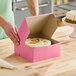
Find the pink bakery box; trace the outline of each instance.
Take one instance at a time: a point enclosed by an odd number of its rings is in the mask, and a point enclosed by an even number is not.
[[[18,34],[20,38],[20,45],[18,46],[15,45],[14,50],[15,48],[15,54],[16,54],[32,62],[35,62],[44,60],[60,56],[60,43],[57,41],[53,39],[51,39],[53,34],[54,34],[55,30],[56,30],[57,26],[56,20],[53,14],[50,13],[50,14],[39,15],[39,16],[26,17],[23,22],[18,32]],[[26,39],[29,38],[34,38],[32,37],[37,38],[35,37],[43,38],[51,40],[52,44],[53,45],[45,46],[46,47],[33,48],[26,45],[25,44]]]

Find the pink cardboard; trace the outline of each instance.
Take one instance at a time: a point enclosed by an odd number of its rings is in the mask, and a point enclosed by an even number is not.
[[[44,30],[45,28],[43,29],[42,34],[44,34],[44,35],[41,37],[45,37],[44,36],[45,35],[46,37],[44,38],[50,39],[52,41],[52,45],[43,47],[35,48],[30,47],[24,44],[26,39],[28,38],[29,34],[33,34],[36,32],[32,30],[33,31],[30,31],[30,27],[28,25],[29,19],[38,18],[39,17],[43,17],[43,20],[45,17],[43,16],[49,15],[53,15],[51,14],[44,14],[46,15],[42,15],[31,17],[29,17],[25,18],[18,32],[18,33],[20,40],[20,45],[18,46],[15,45],[14,50],[15,48],[15,54],[19,55],[19,56],[23,57],[32,62],[35,62],[47,59],[52,58],[59,56],[60,56],[60,43],[53,39],[51,39],[51,37],[55,31],[56,28],[55,27],[57,26],[54,27],[54,23],[52,27],[54,28],[51,29],[55,28],[54,30],[51,31],[53,32],[47,35],[48,31],[46,28],[47,31],[47,34]],[[40,27],[39,30],[35,30],[37,31],[37,34],[40,30]],[[44,26],[47,28],[49,26]],[[48,22],[47,20],[46,24]],[[45,21],[42,22],[44,23]]]

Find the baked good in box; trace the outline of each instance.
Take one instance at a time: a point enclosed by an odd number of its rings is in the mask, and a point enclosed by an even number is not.
[[[54,11],[59,12],[60,10],[59,9],[55,9]]]
[[[60,16],[62,14],[60,13],[56,13],[57,16]]]
[[[65,21],[69,23],[76,24],[76,10],[72,10],[68,12],[67,11]]]
[[[40,47],[47,46],[51,45],[51,41],[47,39],[39,38],[28,38],[25,42],[26,45],[34,48]]]
[[[66,12],[63,12],[64,15],[66,15]]]
[[[57,25],[60,26],[64,26],[63,22],[61,21],[57,21]]]

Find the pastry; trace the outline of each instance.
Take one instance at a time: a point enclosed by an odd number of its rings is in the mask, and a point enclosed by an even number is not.
[[[60,13],[56,13],[57,17],[58,16],[62,15]]]
[[[55,9],[54,11],[59,12],[60,10],[59,9]]]
[[[57,25],[60,26],[64,26],[63,22],[61,21],[57,21]]]
[[[67,11],[65,21],[69,23],[76,24],[76,10],[72,10],[68,12]]]

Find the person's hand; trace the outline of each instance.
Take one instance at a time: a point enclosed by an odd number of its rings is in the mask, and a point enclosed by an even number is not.
[[[14,44],[19,45],[19,38],[17,34],[17,30],[16,26],[12,25],[11,23],[7,22],[6,25],[3,26],[3,28],[8,37],[12,40]]]

